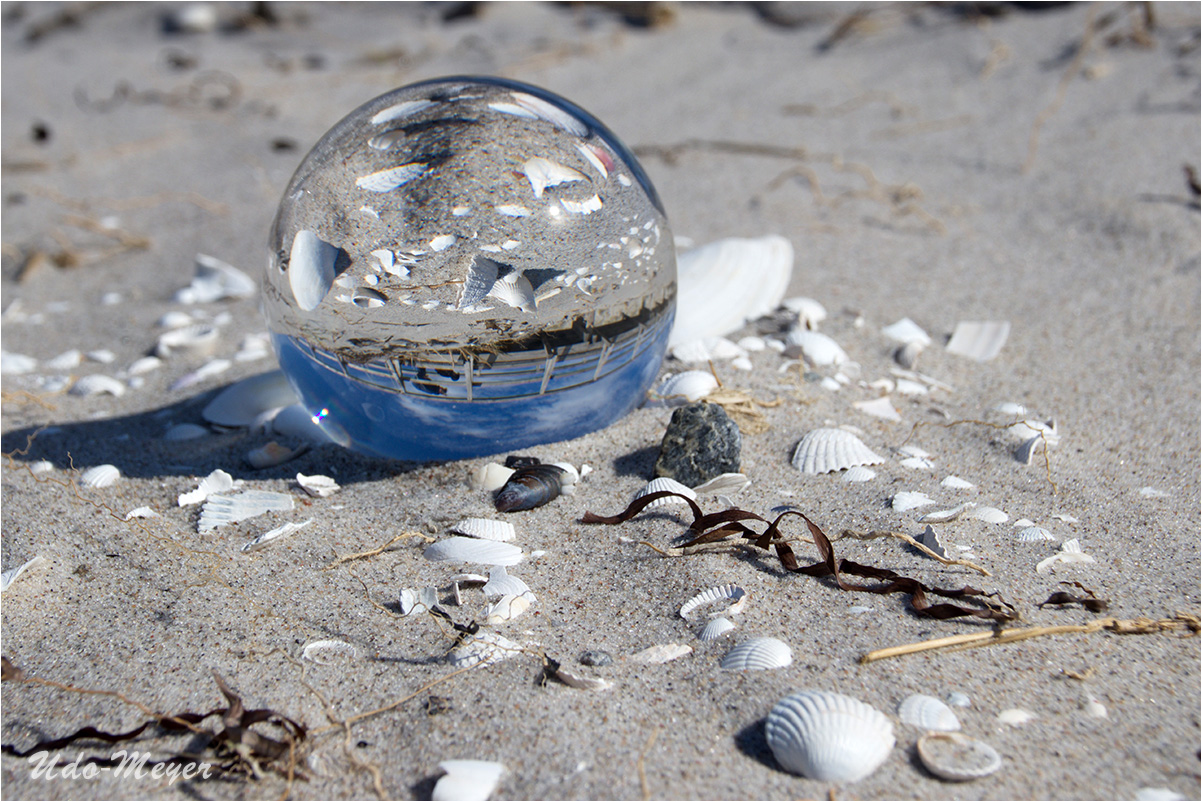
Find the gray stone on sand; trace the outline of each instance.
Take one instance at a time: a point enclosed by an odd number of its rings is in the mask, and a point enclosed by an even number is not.
[[[740,467],[741,435],[737,425],[718,404],[699,402],[678,409],[674,412],[661,444],[660,454],[655,466],[655,475],[670,477],[690,487],[695,487],[721,474],[738,472]]]

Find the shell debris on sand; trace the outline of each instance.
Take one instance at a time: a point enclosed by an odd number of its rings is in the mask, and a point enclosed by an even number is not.
[[[955,782],[965,782],[983,778],[997,771],[1002,765],[1001,756],[989,745],[956,732],[932,732],[920,738],[917,744],[917,753],[924,767],[934,775],[942,779]]]

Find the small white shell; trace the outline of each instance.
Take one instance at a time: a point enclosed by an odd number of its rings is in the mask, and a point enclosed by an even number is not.
[[[917,539],[917,541],[928,548],[933,552],[943,558],[947,560],[947,552],[938,535],[932,527],[928,525]]]
[[[827,311],[819,301],[808,297],[792,297],[782,300],[781,306],[797,315],[798,325],[806,329],[813,330],[818,329],[818,324],[827,318]]]
[[[905,317],[893,324],[882,328],[881,333],[887,337],[903,344],[917,343],[921,346],[927,346],[931,344],[931,339],[922,328],[909,318]]]
[[[271,542],[277,539],[288,536],[307,525],[313,522],[312,517],[301,523],[288,522],[277,528],[269,531],[262,534],[254,540],[247,543],[241,547],[241,551],[245,552],[254,551],[262,548]]]
[[[504,566],[497,566],[489,569],[489,577],[482,587],[482,591],[487,598],[497,598],[509,595],[529,595],[532,602],[536,599],[526,583],[519,578],[509,574]]]
[[[799,355],[804,356],[807,361],[815,366],[838,366],[848,361],[847,355],[837,342],[827,335],[800,327],[793,327],[786,336],[786,354],[795,358]]]
[[[998,722],[1014,726],[1021,726],[1037,718],[1037,715],[1029,711],[1018,708],[1001,711],[997,716]]]
[[[498,463],[492,462],[482,466],[474,472],[469,482],[470,486],[474,489],[492,492],[498,490],[505,485],[515,469],[506,467]]]
[[[299,486],[311,497],[325,498],[332,495],[341,489],[333,478],[322,475],[315,475],[307,476],[299,472],[295,477]]]
[[[731,649],[720,663],[723,670],[766,670],[784,667],[792,663],[792,651],[788,644],[776,638],[766,637],[742,641]]]
[[[212,495],[235,489],[243,485],[241,480],[235,481],[230,474],[220,469],[216,469],[199,482],[197,489],[180,495],[177,500],[180,507],[187,506],[202,502]]]
[[[860,483],[870,481],[876,477],[876,472],[870,468],[863,466],[855,466],[846,470],[842,480],[851,483]]]
[[[1007,340],[1010,329],[1010,321],[966,322],[962,321],[958,323],[946,348],[947,352],[968,357],[981,362],[987,361],[997,356]]]
[[[652,493],[664,491],[670,491],[694,500],[698,497],[696,492],[691,488],[670,477],[658,477],[650,482],[637,492],[633,500],[636,500]],[[665,497],[649,503],[644,509],[648,510],[667,505],[686,504],[684,500],[674,497]]]
[[[420,613],[433,610],[438,604],[437,588],[430,586],[417,590],[409,588],[402,589],[399,596],[399,603],[401,614],[406,617]]]
[[[122,396],[126,392],[126,387],[121,381],[102,374],[93,374],[82,377],[75,382],[69,391],[69,395],[80,396],[88,396],[106,393],[118,397]]]
[[[294,503],[291,495],[265,491],[246,491],[233,496],[213,495],[207,499],[202,509],[198,524],[198,532],[204,533],[220,526],[235,523],[272,511],[285,511],[293,509]]]
[[[438,767],[447,773],[436,782],[431,798],[436,802],[443,802],[449,800],[478,801],[487,800],[496,788],[505,769],[504,765],[496,762],[476,760],[448,760],[440,763]]]
[[[1022,542],[1052,541],[1057,539],[1048,529],[1038,526],[1030,526],[1020,530],[1017,534],[1017,539]]]
[[[506,542],[515,539],[516,533],[514,525],[506,521],[478,518],[468,518],[460,521],[450,528],[453,533],[486,540]]]
[[[346,655],[350,659],[354,659],[358,652],[353,645],[341,640],[318,640],[305,645],[302,651],[302,658],[320,665],[327,665],[333,662],[332,657],[338,654]]]
[[[700,640],[708,642],[716,639],[735,628],[735,624],[727,618],[723,616],[719,616],[708,623],[699,631],[698,636]]]
[[[898,707],[898,716],[902,722],[928,731],[951,732],[960,730],[960,723],[954,712],[939,699],[927,695],[915,694],[906,698]]]
[[[751,485],[751,480],[745,475],[741,473],[723,473],[692,489],[697,495],[712,494],[736,494]]]
[[[519,595],[509,594],[503,596],[486,611],[486,623],[491,626],[505,623],[517,618],[529,608],[533,602],[533,595],[527,592]]]
[[[956,520],[977,506],[975,502],[966,502],[953,508],[933,511],[917,518],[917,521],[923,523],[944,523]]]
[[[671,643],[655,645],[631,655],[630,660],[646,664],[662,664],[690,654],[693,650],[692,646]]]
[[[80,482],[83,486],[91,488],[101,488],[111,486],[120,478],[121,474],[116,466],[109,464],[104,464],[87,469],[80,474]]]
[[[0,576],[0,592],[7,590],[23,573],[30,569],[47,562],[47,560],[39,555],[24,563],[16,568],[3,572]]]
[[[966,517],[982,520],[991,523],[1003,523],[1009,519],[1008,514],[994,507],[986,506],[980,506],[970,510],[966,513]]]
[[[236,427],[247,427],[263,412],[296,404],[299,399],[282,371],[276,370],[235,382],[214,397],[203,409],[202,416],[207,421],[221,426]]]
[[[671,353],[674,358],[687,363],[703,363],[711,361],[728,360],[747,356],[746,350],[725,337],[708,337],[678,344],[672,348]]]
[[[766,739],[778,763],[788,771],[818,780],[839,783],[855,782],[871,774],[887,759],[895,743],[892,724],[887,717],[867,704],[841,694],[806,690],[787,696],[774,706],[765,723]]]
[[[127,521],[134,519],[144,519],[161,517],[160,514],[148,506],[142,506],[132,510],[126,514],[125,519]]]
[[[479,665],[483,667],[522,653],[522,646],[490,630],[484,630],[476,633],[450,651],[449,660],[457,669]]]
[[[856,466],[879,464],[885,462],[884,458],[874,453],[855,435],[843,429],[829,428],[818,428],[807,433],[798,444],[792,456],[792,465],[804,473],[819,474],[837,471]]]
[[[694,402],[699,400],[710,393],[718,387],[718,382],[711,372],[703,370],[692,370],[669,376],[660,382],[655,391],[657,395],[666,400],[678,400],[683,399],[689,402]]]
[[[924,493],[916,491],[902,491],[895,494],[891,500],[891,505],[894,510],[898,512],[903,512],[931,504],[936,503]]]
[[[565,684],[573,688],[591,691],[604,691],[613,687],[614,683],[605,679],[585,676],[573,673],[561,667],[556,670],[556,676]]]
[[[459,536],[444,539],[428,546],[423,553],[426,559],[433,561],[447,561],[509,566],[516,564],[522,560],[524,555],[519,547],[506,543]]]
[[[743,588],[733,584],[727,584],[708,589],[698,594],[689,600],[680,608],[679,613],[683,619],[689,620],[689,614],[695,609],[700,606],[725,599],[729,599],[735,603],[723,611],[728,614],[738,614],[746,603],[747,593]]]
[[[876,399],[854,402],[853,407],[868,415],[892,422],[897,422],[903,420],[887,396],[882,396]]]
[[[953,489],[970,489],[976,486],[974,484],[954,475],[950,475],[941,481],[941,486]]]
[[[958,782],[971,781],[985,777],[997,771],[1001,766],[1002,761],[1000,755],[988,745],[959,733],[947,733],[933,732],[918,739],[917,752],[925,768],[938,778]]]
[[[178,353],[184,353],[194,355],[209,355],[217,347],[219,334],[216,327],[205,323],[201,323],[170,330],[162,334],[158,339],[155,350],[155,357],[166,358]]]

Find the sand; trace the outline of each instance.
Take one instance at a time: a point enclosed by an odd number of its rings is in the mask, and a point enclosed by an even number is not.
[[[583,512],[617,513],[649,478],[670,410],[649,405],[604,431],[529,452],[594,468],[574,496],[507,517],[529,557],[513,569],[538,595],[537,605],[502,631],[529,651],[494,666],[450,676],[451,633],[430,617],[400,618],[399,590],[447,583],[451,568],[422,559],[423,537],[407,536],[375,556],[330,567],[338,556],[374,549],[409,531],[436,538],[461,517],[494,517],[489,497],[465,482],[487,459],[421,466],[367,459],[324,445],[274,468],[252,470],[244,456],[270,439],[241,429],[176,443],[162,439],[170,425],[192,422],[221,387],[273,369],[272,359],[233,360],[243,338],[265,331],[254,297],[185,307],[172,299],[191,280],[196,253],[211,254],[258,276],[279,194],[307,149],[344,113],[397,85],[450,73],[490,73],[539,84],[588,108],[638,152],[664,200],[675,234],[699,244],[730,236],[784,235],[797,251],[789,295],[817,298],[831,314],[821,325],[859,365],[859,375],[836,393],[804,380],[774,352],[753,353],[751,372],[715,365],[724,386],[779,405],[762,409],[768,431],[744,436],[742,469],[752,483],[731,501],[758,514],[793,504],[834,538],[845,529],[921,532],[917,514],[971,501],[1005,510],[1008,522],[958,521],[940,527],[949,548],[991,571],[942,566],[894,540],[836,540],[836,554],[947,588],[970,584],[1001,595],[1030,626],[1085,624],[1101,616],[1083,609],[1036,606],[1071,580],[1094,590],[1117,619],[1199,614],[1199,199],[1184,175],[1199,158],[1198,5],[1155,3],[1150,27],[1139,8],[1109,4],[1028,10],[912,7],[683,5],[646,18],[595,5],[278,5],[272,21],[239,19],[246,6],[215,6],[216,30],[166,33],[166,4],[78,6],[7,4],[3,7],[3,350],[39,360],[31,373],[3,376],[3,569],[46,558],[3,593],[3,655],[31,677],[84,689],[112,690],[163,714],[223,708],[215,671],[253,707],[270,707],[307,727],[293,783],[275,771],[169,783],[151,778],[35,776],[27,759],[2,757],[6,798],[363,798],[429,798],[443,759],[499,760],[507,768],[492,798],[825,798],[832,786],[783,772],[766,747],[762,720],[781,697],[803,687],[849,694],[892,716],[906,695],[964,693],[972,706],[957,709],[964,733],[991,744],[1005,759],[996,775],[963,786],[934,779],[916,761],[916,729],[896,722],[897,748],[870,777],[832,792],[840,798],[1131,798],[1152,787],[1199,799],[1199,639],[1178,634],[1066,634],[954,653],[923,653],[860,665],[872,649],[988,629],[986,622],[918,617],[901,595],[867,595],[782,571],[774,556],[748,548],[670,559],[651,549],[681,542],[688,516],[651,513],[616,528],[581,524]],[[89,725],[112,733],[133,729],[147,714],[119,699],[30,683],[3,683],[3,742],[22,750]],[[220,324],[215,353],[172,357],[121,396],[69,396],[45,377],[119,373],[155,347],[162,314],[184,310]],[[177,498],[218,467],[256,489],[293,494],[297,506],[202,535]],[[909,316],[933,337],[917,368],[954,389],[891,397],[903,421],[885,423],[854,408],[896,364],[881,328]],[[805,432],[823,425],[853,425],[887,461],[862,485],[794,470],[790,451]],[[735,632],[706,645],[676,610],[697,591],[729,581],[750,594]],[[1061,435],[1047,463],[1018,463],[993,407],[1019,402]],[[733,640],[766,635],[788,642],[795,659],[780,670],[740,674],[717,667]],[[959,321],[1010,321],[1010,336],[996,359],[980,364],[943,348]],[[604,693],[538,683],[541,651],[569,668],[614,682]],[[690,644],[694,653],[665,665],[637,665],[630,655],[664,642]],[[72,470],[110,463],[124,474],[112,487],[76,490]],[[296,473],[334,476],[343,490],[325,499],[301,496]],[[301,660],[304,645],[329,638],[355,647],[323,665]],[[313,523],[259,552],[240,547],[268,529],[312,518]],[[189,740],[147,735],[128,747],[165,756],[189,749]],[[106,757],[121,746],[83,740],[57,751],[60,766],[82,755]],[[1094,562],[1035,567],[1073,537]],[[171,386],[215,356],[232,360],[226,372],[176,390]],[[1018,543],[1013,524],[1024,517],[1053,531],[1058,542]],[[888,500],[900,490],[927,492],[938,506],[898,513]],[[56,372],[44,363],[70,349],[114,356]],[[460,624],[481,616],[484,600],[472,589],[451,613]],[[931,453],[932,470],[903,468],[903,443]],[[611,652],[614,665],[589,669],[576,661],[589,648]],[[997,719],[1012,708],[1035,714],[1021,727]],[[125,522],[125,513],[145,504],[162,517]],[[948,474],[974,483],[967,491],[941,486]],[[818,559],[810,544],[793,543],[803,564]],[[395,705],[340,729],[331,722]]]

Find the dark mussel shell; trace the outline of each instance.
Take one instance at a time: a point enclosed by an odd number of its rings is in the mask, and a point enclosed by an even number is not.
[[[543,464],[537,464],[519,468],[513,473],[507,482],[498,492],[495,498],[495,508],[501,512],[518,511],[530,509],[547,504],[559,495],[563,486],[563,480],[567,472],[555,465]]]

